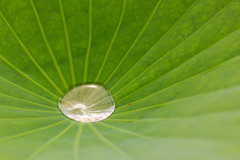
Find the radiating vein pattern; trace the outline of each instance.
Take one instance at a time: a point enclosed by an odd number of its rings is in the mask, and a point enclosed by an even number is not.
[[[136,63],[134,65],[129,71],[128,69],[128,72],[124,74],[121,78],[121,79],[118,80],[110,89],[114,88],[120,81],[121,83],[121,80],[133,70],[135,66],[137,66],[144,58],[150,51],[151,53],[151,50],[153,50],[158,43],[173,29],[184,16],[184,15],[188,13],[188,11],[192,9],[192,8],[196,3],[198,0],[196,0],[182,16],[178,19],[174,25],[172,25],[172,27],[165,33],[164,34],[157,42],[147,53],[146,51],[146,54]]]
[[[62,72],[59,67],[53,52],[51,47],[48,41],[43,28],[37,11],[35,6],[33,2],[33,0],[30,0],[31,5],[32,7],[37,20],[41,33],[43,37],[43,39],[48,49],[54,64],[59,75],[59,76],[61,79],[66,90],[68,87],[68,85],[62,73]]]
[[[139,92],[139,91],[155,82],[156,81],[167,75],[175,70],[176,70],[190,61],[195,58],[195,56],[201,55],[200,54],[205,52],[215,46],[226,38],[232,35],[236,32],[240,32],[239,31],[240,28],[235,31],[231,33],[225,37],[213,44],[204,50],[198,53],[189,59],[178,66],[172,69],[168,72],[161,76],[155,80],[147,84],[147,85],[140,88],[127,96],[122,99],[117,102],[119,102],[134,94],[135,93]],[[219,64],[218,64],[207,70],[207,72],[212,70],[213,69],[220,65],[221,63]],[[186,80],[194,78],[196,76],[193,76],[189,78]],[[203,73],[204,75],[206,72],[205,70]],[[197,75],[202,75],[202,73],[200,73]],[[180,83],[184,82],[182,81],[178,82]],[[157,91],[160,92],[162,92],[162,90]],[[153,93],[154,96],[157,93]],[[175,83],[174,86],[177,84],[179,83]],[[223,63],[225,62],[221,62]],[[185,79],[184,81],[186,81]]]
[[[108,82],[114,74],[118,69],[122,63],[131,51],[132,49],[138,41],[139,39],[140,38],[147,27],[151,20],[158,8],[161,2],[161,0],[159,0],[157,4],[149,18],[139,34],[131,46],[127,52],[118,64],[114,70],[108,78],[104,83],[105,84],[109,83]]]
[[[16,84],[14,84],[14,83],[7,80],[1,77],[0,78],[0,79],[12,85],[17,88],[19,88],[19,89],[24,91],[35,96],[40,98],[46,101],[50,102],[54,104],[57,104],[57,102],[53,101],[42,96],[35,93],[20,86]]]
[[[79,149],[80,139],[82,132],[83,128],[83,124],[81,122],[79,125],[79,130],[78,130],[75,142],[74,155],[75,159],[78,160],[79,158],[79,153],[78,155]]]
[[[35,157],[42,151],[46,148],[52,143],[58,139],[71,128],[74,124],[73,122],[71,123],[61,132],[56,136],[50,140],[41,147],[31,154],[27,159],[34,159],[34,157]]]
[[[114,94],[112,95],[114,96],[123,90],[127,87],[137,79],[147,72],[148,71],[157,64],[163,59],[169,55],[171,53],[182,45],[186,43],[184,42],[188,40],[203,28],[210,22],[219,14],[231,4],[230,2],[229,4],[224,7],[223,9],[218,12],[209,20],[197,30],[190,36],[187,38],[182,42],[171,50],[166,54],[159,59],[157,61],[147,68],[140,74],[131,81],[126,85],[119,90]]]
[[[29,159],[56,159],[60,160],[73,159],[123,160],[142,159],[177,159],[181,160],[192,159],[240,159],[240,136],[239,132],[240,114],[240,19],[240,0],[180,0],[176,1],[160,0],[106,0],[102,1],[84,0],[1,0],[0,5],[0,137],[0,159],[7,160],[17,159],[22,160]],[[108,88],[117,107],[112,114],[98,122],[84,123],[67,118],[58,108],[58,101],[65,89],[78,85],[86,85],[90,83]],[[93,101],[95,106],[101,104],[107,99],[97,100],[104,95],[88,91],[75,94],[69,94],[72,106],[79,100]],[[68,105],[63,100],[61,106]]]
[[[53,93],[50,91],[45,87],[34,80],[27,75],[23,72],[17,68],[11,63],[1,55],[0,54],[0,58],[8,65],[14,70],[27,79],[32,82],[46,92],[51,95],[55,98],[58,99],[58,96]]]
[[[92,0],[89,0],[89,12],[88,10],[89,14],[89,18],[88,16],[89,20],[88,19],[89,23],[89,30],[88,45],[86,55],[84,69],[84,73],[83,82],[86,82],[87,80],[88,66],[89,68],[88,64],[90,51],[91,47],[92,39]]]
[[[70,44],[69,40],[69,36],[67,27],[64,13],[62,4],[62,0],[59,0],[59,4],[61,12],[62,19],[64,28],[65,35],[67,48],[68,51],[69,61],[71,73],[72,83],[72,85],[75,85],[76,83],[74,69],[73,64],[72,53]]]
[[[124,157],[128,159],[129,159],[130,156],[126,153],[116,146],[111,142],[103,136],[99,132],[92,124],[88,124],[91,128],[97,135],[99,138],[103,140],[103,142],[104,142],[114,149],[115,150]]]
[[[105,64],[109,54],[110,54],[111,49],[115,39],[118,33],[120,26],[121,26],[125,11],[126,5],[126,0],[123,0],[123,4],[122,11],[118,24],[118,25],[114,34],[111,41],[106,53],[106,54],[100,68],[96,78],[95,81],[97,82],[103,70],[103,68]]]
[[[7,25],[13,34],[16,38],[19,43],[27,54],[32,61],[40,71],[46,78],[54,87],[59,93],[63,93],[62,92],[57,86],[45,72],[41,67],[32,56],[28,50],[20,39],[15,32],[11,26],[7,21],[4,16],[3,16],[1,12],[0,11],[0,15]]]

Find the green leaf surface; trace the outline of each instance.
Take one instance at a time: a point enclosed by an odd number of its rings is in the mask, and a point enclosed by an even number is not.
[[[240,154],[240,60],[240,0],[106,0],[0,0],[0,130],[0,159],[5,160],[35,159],[40,160],[92,159],[115,160],[129,159],[174,160],[191,160],[195,159],[214,160],[240,160]],[[64,116],[58,108],[58,99],[65,90],[75,84],[84,82],[97,82],[106,85],[110,90],[116,103],[116,109],[112,116],[101,122],[85,124],[73,121]]]

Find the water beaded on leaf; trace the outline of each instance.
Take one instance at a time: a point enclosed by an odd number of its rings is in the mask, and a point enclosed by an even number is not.
[[[113,112],[115,108],[115,104],[111,95],[110,91],[108,90],[104,87],[100,85],[92,84],[85,84],[87,85],[82,85],[74,87],[68,90],[59,100],[59,107],[62,112],[68,117],[74,120],[84,122],[93,122],[100,121],[109,117]]]

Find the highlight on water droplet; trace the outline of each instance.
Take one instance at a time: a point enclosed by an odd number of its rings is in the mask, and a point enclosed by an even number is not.
[[[61,98],[60,96],[59,102],[58,102],[60,110],[68,117],[74,120],[84,122],[93,122],[100,121],[107,118],[114,112],[115,108],[115,104],[111,94],[109,90],[102,86],[97,84],[82,84],[84,85],[79,85],[72,87],[65,92]]]

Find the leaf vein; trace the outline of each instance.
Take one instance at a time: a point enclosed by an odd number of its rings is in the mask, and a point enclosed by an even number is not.
[[[218,15],[230,5],[233,1],[230,2],[223,8],[219,11],[211,18],[203,25],[190,36],[186,39],[180,43],[180,44],[175,47],[170,51],[155,62],[142,72],[126,85],[119,90],[114,94],[112,95],[115,96],[128,86],[137,79],[144,74],[159,62],[164,58],[171,53],[176,49],[182,45],[186,43],[185,42],[195,35],[197,33],[202,29],[210,22]]]
[[[59,0],[59,4],[62,18],[62,22],[63,24],[66,41],[66,43],[69,59],[70,68],[71,72],[73,86],[74,85],[76,84],[75,75],[74,68],[73,64],[72,55],[70,44],[68,30],[66,22],[64,13],[62,4],[62,0]]]
[[[108,57],[111,50],[113,44],[120,28],[120,26],[121,26],[125,11],[126,5],[126,0],[123,0],[122,12],[120,18],[118,25],[113,36],[109,46],[108,48],[102,64],[100,68],[96,78],[95,81],[96,82],[97,82],[102,72]]]
[[[40,95],[35,93],[20,86],[2,77],[0,77],[0,79],[1,79],[6,82],[24,91],[35,96],[40,98],[51,103],[56,104],[58,104],[56,102],[46,98]]]
[[[37,11],[33,2],[33,0],[30,0],[31,5],[35,15],[37,22],[39,26],[39,28],[41,32],[43,39],[49,52],[55,67],[59,75],[60,79],[61,79],[63,84],[66,89],[68,88],[68,85],[66,81],[58,64],[54,54],[50,45],[44,31],[42,24]]]
[[[57,108],[55,107],[49,106],[42,104],[30,101],[23,99],[22,99],[8,95],[0,93],[0,96],[2,96],[6,97],[20,101],[26,102],[32,104],[38,105],[43,107],[52,109],[57,110]]]
[[[88,64],[89,56],[91,48],[92,38],[92,0],[89,0],[89,35],[88,44],[86,56],[85,60],[84,73],[83,82],[86,82],[87,80]]]
[[[154,9],[152,12],[152,13],[146,23],[137,37],[129,49],[118,64],[113,71],[106,81],[103,83],[106,85],[118,69],[128,55],[134,47],[135,45],[138,41],[142,35],[145,30],[152,19],[158,8],[162,0],[159,0]]]
[[[1,16],[5,23],[8,27],[17,40],[20,45],[26,53],[29,58],[30,58],[33,63],[39,70],[44,76],[54,87],[59,93],[63,93],[62,92],[59,88],[47,74],[41,67],[33,57],[24,44],[18,36],[12,27],[8,22],[2,13],[0,11],[0,16]]]
[[[111,147],[121,155],[124,157],[129,158],[129,155],[125,152],[119,148],[107,139],[101,134],[100,133],[92,124],[88,123],[89,127],[96,133],[99,138]]]
[[[26,78],[30,81],[32,82],[39,87],[51,95],[55,98],[58,99],[58,96],[53,93],[46,88],[42,85],[31,78],[23,72],[21,71],[6,59],[1,55],[0,54],[0,58],[9,66],[18,73],[25,77]]]
[[[205,74],[215,69],[221,65],[223,65],[236,58],[239,58],[240,56],[236,56],[236,57],[230,59],[226,61],[220,63],[214,66],[209,69],[198,74],[194,76],[188,78],[184,80],[174,84],[168,87],[154,93],[150,95],[140,99],[136,101],[130,103],[137,103],[143,100],[151,97],[166,90],[171,88],[180,84],[185,83],[195,78],[200,77],[200,76]],[[127,107],[129,105],[126,105],[122,106],[116,109],[117,110]]]
[[[73,122],[71,123],[62,131],[56,136],[48,141],[41,147],[31,154],[27,159],[33,159],[45,149],[52,143],[58,139],[68,131],[74,124]]]
[[[124,97],[115,103],[118,103],[123,100],[127,98],[128,97],[129,97],[135,93],[136,93],[146,87],[152,84],[158,80],[164,77],[177,69],[182,66],[189,62],[193,59],[197,57],[198,56],[199,56],[203,53],[212,48],[222,41],[235,33],[239,31],[240,28],[238,28],[238,29],[232,32],[224,37],[213,44],[209,46],[202,51],[196,54],[184,62],[177,66],[172,69],[161,76],[155,80],[154,80],[146,85],[140,88],[128,95]]]
[[[141,58],[138,62],[134,64],[134,66],[130,68],[127,72],[128,73],[125,73],[112,87],[108,90],[111,90],[129,74],[143,59],[158,45],[156,44],[159,44],[166,35],[178,24],[181,20],[194,6],[197,2],[199,0],[196,0],[181,16],[164,34],[153,46],[153,47],[150,48]]]

